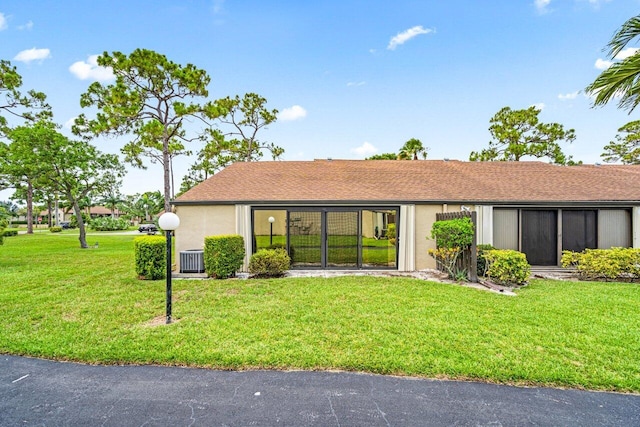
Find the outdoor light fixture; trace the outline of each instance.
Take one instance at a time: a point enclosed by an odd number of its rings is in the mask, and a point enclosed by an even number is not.
[[[275,222],[275,218],[272,216],[271,215],[268,219],[268,220],[270,224],[270,246],[274,245],[273,244],[273,223]]]
[[[165,230],[166,236],[166,324],[170,324],[172,319],[172,284],[171,279],[172,275],[171,270],[172,265],[171,258],[172,249],[171,238],[171,233],[180,226],[180,218],[175,214],[171,212],[167,212],[159,217],[158,222],[159,227],[163,230]]]

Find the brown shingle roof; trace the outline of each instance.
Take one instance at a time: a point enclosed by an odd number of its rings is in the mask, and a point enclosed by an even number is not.
[[[620,165],[597,165],[561,166],[538,162],[471,162],[436,160],[407,161],[385,160],[317,160],[313,161],[280,161],[235,163],[179,197],[175,203],[216,202],[347,202],[351,201],[374,202],[507,202],[523,202],[640,201],[640,166]]]

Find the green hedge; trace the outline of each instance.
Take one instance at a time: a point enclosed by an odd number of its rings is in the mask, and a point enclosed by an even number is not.
[[[166,239],[162,236],[141,236],[134,239],[135,265],[135,269],[139,279],[146,280],[157,280],[166,277]]]
[[[526,259],[526,254],[513,250],[485,250],[483,253],[487,267],[486,276],[497,283],[509,286],[525,285],[530,276],[530,266]]]
[[[4,231],[0,230],[0,234],[1,232],[4,237],[18,236],[18,230],[16,229],[4,229]]]
[[[98,217],[90,221],[90,228],[97,231],[112,231],[127,230],[129,226],[129,221],[121,218],[103,217]]]
[[[267,249],[261,250],[253,254],[251,257],[249,265],[249,272],[259,277],[281,277],[288,269],[289,271],[291,261],[285,249],[279,248],[277,249]]]
[[[576,268],[580,279],[585,280],[597,280],[636,281],[640,280],[640,249],[626,248],[613,248],[609,249],[587,249],[582,252],[563,251],[561,262],[563,267],[567,267],[571,266]]]
[[[58,226],[51,226],[53,227],[49,227],[49,231],[53,233],[58,233],[62,232],[62,227]]]
[[[204,258],[205,270],[208,276],[219,279],[224,279],[235,276],[236,272],[241,268],[245,256],[244,241],[243,237],[238,235],[220,235],[205,237],[204,252]]]

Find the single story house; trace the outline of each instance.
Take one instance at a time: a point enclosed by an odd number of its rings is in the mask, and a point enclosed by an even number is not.
[[[411,271],[435,267],[435,262],[428,254],[428,249],[436,246],[429,236],[437,213],[468,210],[477,212],[477,244],[491,244],[498,248],[524,251],[531,265],[559,265],[563,250],[581,251],[587,248],[640,247],[640,165],[595,165],[563,166],[537,162],[471,162],[440,160],[317,160],[313,161],[282,161],[235,163],[178,197],[173,204],[182,224],[176,232],[176,251],[203,249],[205,235],[238,234],[244,237],[246,249],[245,269],[251,254],[262,248],[280,246],[287,249],[292,259],[292,268],[347,269],[393,269]]]

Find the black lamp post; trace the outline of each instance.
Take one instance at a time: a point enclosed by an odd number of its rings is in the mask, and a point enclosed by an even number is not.
[[[172,276],[172,268],[171,255],[172,251],[171,236],[172,232],[177,229],[180,223],[179,217],[175,214],[171,212],[167,212],[159,217],[158,222],[161,229],[165,230],[166,236],[166,324],[170,324],[172,320],[172,284],[171,280]]]
[[[268,220],[270,224],[270,246],[274,245],[273,244],[273,223],[275,222],[275,218],[272,216],[271,215],[268,219]]]

